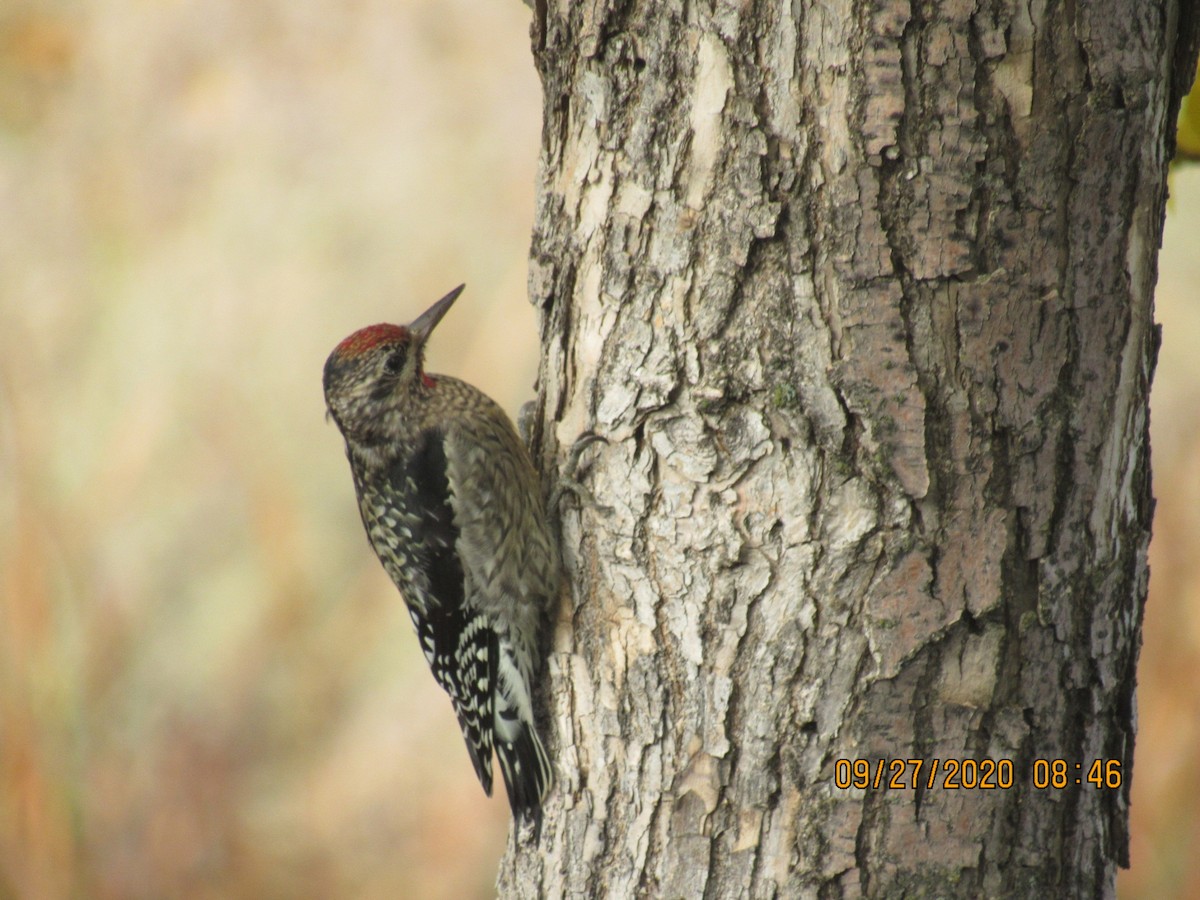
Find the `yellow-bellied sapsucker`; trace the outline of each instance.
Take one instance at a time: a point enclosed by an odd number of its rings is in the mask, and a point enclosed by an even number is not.
[[[461,285],[407,326],[380,324],[359,330],[342,341],[326,360],[323,381],[328,410],[344,437],[363,522],[372,547],[403,596],[434,678],[449,693],[478,777],[490,797],[492,785],[492,750],[496,750],[514,816],[537,815],[552,781],[551,766],[535,728],[531,694],[540,663],[540,625],[558,594],[560,581],[558,556],[533,464],[510,420],[496,403],[474,387],[455,378],[425,373],[422,359],[427,338],[463,289]]]

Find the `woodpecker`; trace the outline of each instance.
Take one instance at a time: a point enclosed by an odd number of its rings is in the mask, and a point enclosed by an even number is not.
[[[424,371],[423,356],[429,336],[464,288],[461,284],[406,326],[378,324],[357,331],[338,344],[324,364],[323,385],[328,411],[344,438],[363,524],[372,548],[403,597],[434,679],[449,694],[477,776],[490,797],[494,747],[515,819],[537,817],[552,782],[551,764],[535,727],[531,691],[540,666],[540,627],[559,591],[560,564],[534,466],[510,419],[492,399],[464,381]]]

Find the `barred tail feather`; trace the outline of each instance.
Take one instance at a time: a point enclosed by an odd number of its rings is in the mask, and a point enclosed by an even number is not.
[[[531,814],[540,820],[541,805],[553,782],[551,764],[533,723],[532,703],[526,674],[518,662],[507,639],[502,637],[499,642],[499,657],[496,669],[496,693],[494,699],[494,744],[514,817]]]
[[[552,786],[553,778],[551,765],[542,743],[531,723],[517,721],[515,725],[515,737],[510,741],[498,736],[496,743],[497,755],[514,817],[518,819],[527,815],[540,818],[542,802]]]

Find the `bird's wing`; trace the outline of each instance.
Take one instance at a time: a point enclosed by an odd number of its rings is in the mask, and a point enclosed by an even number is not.
[[[423,433],[410,457],[398,461],[388,472],[392,490],[407,497],[405,504],[412,559],[426,602],[419,607],[410,602],[409,608],[422,650],[436,680],[450,696],[474,766],[485,791],[490,795],[492,782],[493,697],[498,655],[497,638],[489,624],[470,604],[458,547],[459,529],[455,521],[446,464],[445,438],[442,432],[433,428]]]

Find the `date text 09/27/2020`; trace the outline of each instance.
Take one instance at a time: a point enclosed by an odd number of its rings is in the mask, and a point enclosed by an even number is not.
[[[837,759],[834,766],[834,785],[840,789],[888,789],[1005,790],[1015,787],[1017,766],[1011,759],[932,758],[878,759]],[[1041,758],[1033,760],[1027,774],[1034,788],[1059,790],[1074,786],[1089,785],[1098,789],[1120,789],[1123,783],[1122,762],[1116,759],[1096,759],[1086,763]]]

